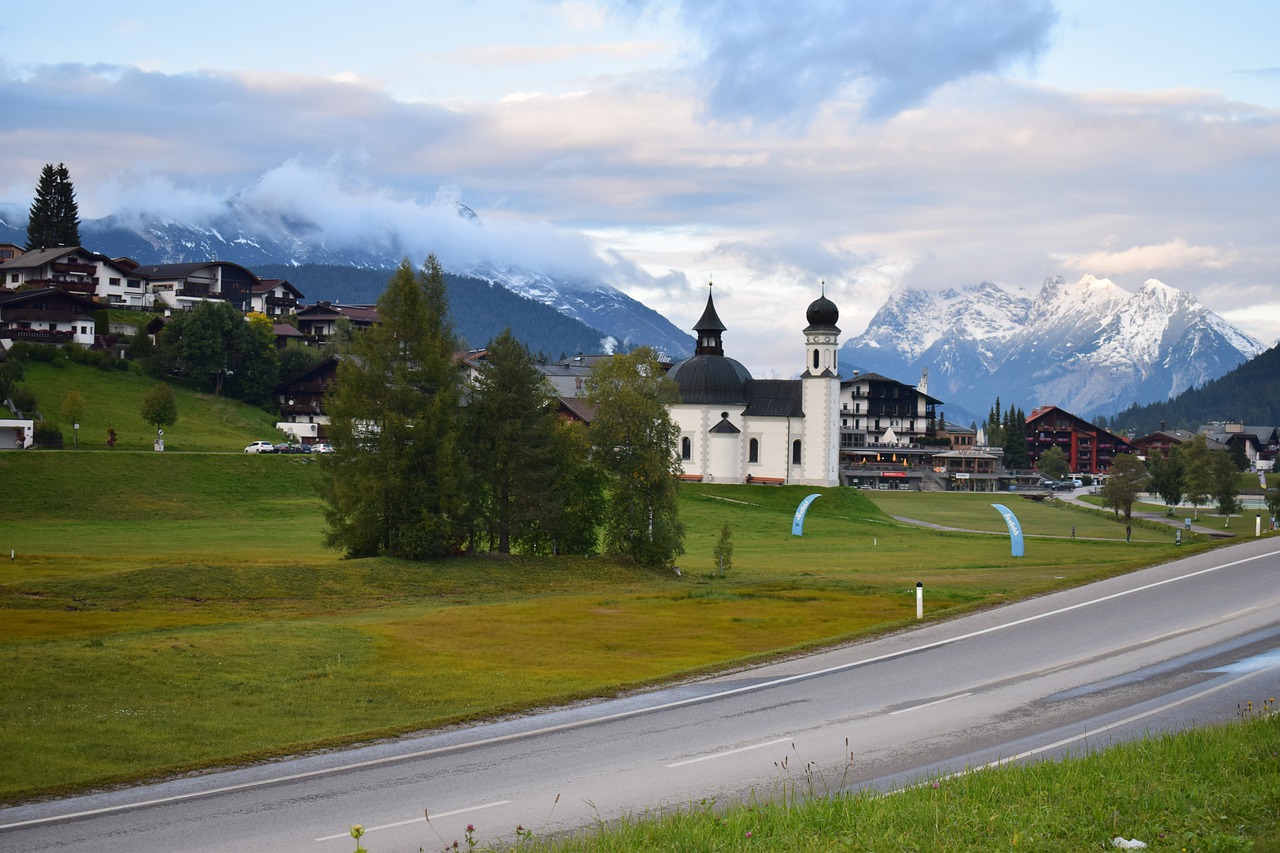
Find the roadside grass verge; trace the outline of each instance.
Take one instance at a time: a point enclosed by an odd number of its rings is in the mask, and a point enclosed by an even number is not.
[[[523,839],[517,845],[492,848],[550,853],[628,853],[641,850],[706,851],[936,851],[976,853],[1002,849],[1053,851],[1114,850],[1113,839],[1140,840],[1151,851],[1280,851],[1280,716],[1261,700],[1256,707],[1269,709],[1235,723],[1172,734],[1155,733],[1140,741],[1115,744],[1103,751],[935,779],[887,796],[875,791],[844,793],[784,782],[752,802],[721,807],[712,801],[658,815],[637,816],[562,839]],[[378,853],[375,839],[366,839],[370,853]]]
[[[0,763],[0,800],[9,801],[339,745],[628,690],[862,637],[914,622],[916,582],[924,583],[927,618],[939,618],[1149,565],[1177,553],[1164,541],[1125,543],[1112,526],[1107,537],[1032,539],[1025,558],[1011,558],[1007,536],[943,532],[900,524],[858,490],[697,485],[681,489],[681,511],[689,532],[680,571],[643,569],[598,558],[471,557],[418,565],[388,559],[344,560],[319,545],[324,523],[313,489],[317,466],[298,457],[100,452],[0,454],[0,483],[22,495],[23,514],[0,516],[0,640],[9,688],[0,696],[0,735],[12,760]],[[724,522],[733,528],[734,556],[725,578],[716,576],[713,547]],[[904,514],[932,521],[953,504],[917,493],[923,500]],[[791,535],[792,513],[802,496],[817,491],[801,538]],[[1053,509],[1035,506],[1025,521],[1051,526]]]
[[[64,423],[58,412],[67,390],[79,390],[84,402],[84,414],[80,422],[79,445],[82,450],[106,450],[107,429],[115,429],[118,435],[115,453],[134,450],[154,451],[155,428],[142,419],[141,409],[143,397],[158,380],[128,371],[108,370],[72,363],[60,367],[48,362],[26,361],[22,386],[36,393],[39,408],[46,418],[58,423],[63,433],[65,453],[73,448],[74,431],[72,423]],[[257,438],[282,442],[285,437],[274,428],[275,417],[266,411],[237,401],[190,390],[179,383],[172,383],[178,414],[177,422],[165,430],[165,451],[242,452],[249,441]]]

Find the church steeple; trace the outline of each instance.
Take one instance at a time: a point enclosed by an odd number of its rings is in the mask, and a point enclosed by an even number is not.
[[[707,303],[701,318],[697,322],[693,328],[697,335],[697,343],[695,355],[709,355],[724,356],[722,334],[726,328],[717,315],[710,289],[713,285],[708,282],[709,291]]]

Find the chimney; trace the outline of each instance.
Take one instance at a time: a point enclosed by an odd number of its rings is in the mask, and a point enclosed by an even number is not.
[[[1164,433],[1166,426],[1166,422],[1163,420],[1161,420],[1159,430]]]

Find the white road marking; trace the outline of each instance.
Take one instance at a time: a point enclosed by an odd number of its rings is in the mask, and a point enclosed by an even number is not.
[[[972,692],[966,692],[926,703],[890,712],[887,716],[893,716],[927,708],[974,695]]]
[[[767,742],[739,748],[706,755],[669,764],[665,765],[666,768],[675,768],[700,762],[776,745],[789,742],[792,738],[788,737]]]
[[[388,756],[342,765],[148,800],[121,804],[0,825],[0,829],[16,828],[123,811],[261,787],[277,783],[321,776],[453,752],[554,733],[758,691],[893,659],[1019,626],[1181,581],[1262,559],[1280,556],[1280,549],[1210,567],[1013,621],[904,649],[832,666],[718,692],[556,725],[397,755]]]
[[[432,817],[441,818],[477,811],[508,804],[511,800],[503,800],[486,804],[458,809],[437,814]],[[416,818],[365,828],[365,834],[388,829],[419,823],[427,822],[429,818],[424,813],[423,817]],[[325,842],[340,839],[347,839],[352,837],[349,831],[314,839],[315,842]]]

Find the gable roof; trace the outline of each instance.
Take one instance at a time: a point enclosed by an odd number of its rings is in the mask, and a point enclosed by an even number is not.
[[[744,385],[743,390],[747,405],[744,415],[753,416],[778,417],[804,417],[802,380],[788,379],[750,379]]]

